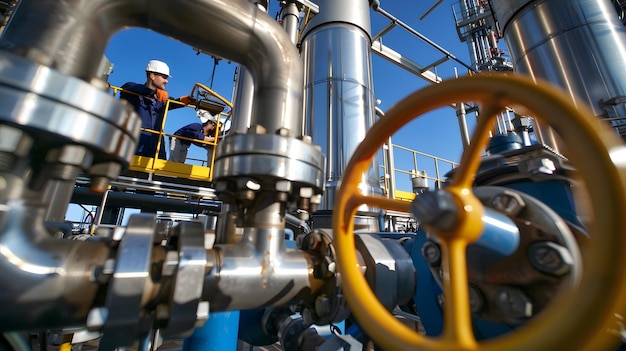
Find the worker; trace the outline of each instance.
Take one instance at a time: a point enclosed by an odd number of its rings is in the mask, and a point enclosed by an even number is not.
[[[201,123],[192,123],[184,126],[177,130],[174,135],[213,143],[218,140],[217,136],[218,118],[207,111],[202,109],[199,109],[195,112]],[[210,166],[212,158],[214,145],[200,143],[174,137],[170,137],[170,156],[169,160],[182,163],[186,160],[188,149],[192,143],[207,150],[207,161]]]
[[[171,78],[169,66],[165,62],[157,60],[150,60],[146,67],[146,82],[142,84],[130,82],[125,83],[121,88],[120,98],[126,100],[132,105],[141,118],[142,122],[142,128],[158,131],[161,131],[168,98],[168,93],[165,88],[169,78]],[[161,140],[161,146],[158,153],[158,159],[166,159],[166,155],[164,139],[157,134],[141,130],[135,154],[140,156],[155,157],[157,150],[157,145]],[[187,104],[194,104],[196,100],[188,96],[183,96],[175,100]],[[173,109],[185,106],[183,105],[169,103],[169,109]]]

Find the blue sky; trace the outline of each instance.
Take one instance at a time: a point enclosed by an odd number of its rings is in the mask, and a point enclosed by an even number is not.
[[[150,59],[163,60],[169,64],[173,76],[166,87],[171,97],[188,95],[196,82],[210,86],[214,59],[206,54],[197,54],[190,46],[145,29],[132,28],[117,32],[109,42],[105,54],[114,66],[108,82],[117,87],[129,81],[145,83],[145,66]],[[445,0],[423,20],[418,19],[437,1],[393,0],[381,0],[381,8],[393,15],[448,51],[465,63],[470,64],[467,44],[460,42],[455,29],[452,7],[458,0]],[[457,119],[453,108],[445,107],[410,123],[392,138],[395,144],[453,161],[459,161],[462,149]],[[374,95],[381,101],[380,108],[384,111],[409,94],[429,84],[425,81],[373,54]],[[443,54],[397,26],[382,38],[384,44],[419,64],[426,66],[442,58]],[[236,63],[220,60],[217,65],[212,86],[215,91],[229,100],[232,96],[233,80]],[[180,109],[168,113],[165,131],[172,133],[180,126],[197,121],[193,109]],[[466,69],[455,61],[449,60],[436,68],[436,73],[443,78],[454,78],[456,68],[459,75],[466,75]],[[376,34],[389,23],[388,19],[377,13],[372,13],[372,35]],[[412,158],[400,151],[396,156],[396,167],[408,170],[413,168]],[[397,175],[399,189],[410,190],[409,176]],[[189,158],[203,158],[205,152],[193,145],[189,151]],[[434,166],[429,162],[418,160],[418,168],[426,170],[434,176]],[[269,16],[274,17],[279,10],[278,0],[270,0]],[[470,117],[470,129],[473,124]]]

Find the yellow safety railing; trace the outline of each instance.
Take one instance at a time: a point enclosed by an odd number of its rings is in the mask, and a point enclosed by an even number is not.
[[[154,156],[150,157],[134,155],[129,166],[129,170],[190,179],[211,181],[213,174],[213,165],[217,142],[219,138],[220,129],[222,120],[229,118],[232,110],[232,103],[201,83],[196,83],[192,89],[189,96],[192,96],[201,89],[207,92],[231,108],[227,113],[219,113],[214,137],[216,141],[212,142],[184,137],[164,132],[168,114],[171,104],[183,105],[194,109],[203,107],[201,100],[198,106],[191,104],[185,104],[176,100],[168,99],[166,102],[165,110],[160,130],[156,130],[145,128],[141,128],[141,130],[149,133],[160,135],[157,144]],[[177,138],[183,140],[191,141],[196,144],[203,144],[208,146],[212,146],[212,153],[210,161],[202,162],[202,165],[196,165],[164,160],[158,158],[159,151],[164,146],[162,142],[166,137]],[[119,92],[134,93],[115,86],[109,86],[114,96],[118,96]]]

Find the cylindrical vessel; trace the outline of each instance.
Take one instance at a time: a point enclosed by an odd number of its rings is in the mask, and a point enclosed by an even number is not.
[[[375,105],[372,75],[370,23],[368,2],[364,0],[337,1],[326,0],[319,2],[320,12],[308,25],[302,41],[302,54],[305,64],[305,133],[312,136],[313,144],[320,145],[323,153],[327,156],[326,179],[326,190],[319,210],[331,210],[334,202],[334,196],[338,182],[353,152],[363,139],[374,121]],[[372,166],[364,176],[362,184],[363,191],[369,194],[381,192],[376,168]],[[377,165],[379,160],[375,159],[373,164]]]
[[[626,33],[622,24],[619,20],[614,7],[609,0],[541,0],[534,1],[522,0],[509,1],[493,0],[494,10],[504,30],[504,34],[516,72],[547,80],[567,91],[572,97],[588,104],[599,117],[608,120],[620,135],[625,136],[626,129]]]

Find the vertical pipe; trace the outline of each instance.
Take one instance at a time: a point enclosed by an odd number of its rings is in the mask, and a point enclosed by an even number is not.
[[[465,105],[463,102],[459,102],[456,106],[456,113],[459,125],[460,132],[462,144],[464,150],[468,145],[469,147],[470,139],[467,125]],[[454,71],[455,77],[458,78],[458,72],[455,66]]]
[[[600,118],[606,118],[623,138],[626,133],[626,107],[623,101],[626,93],[626,33],[610,0],[516,0],[512,1],[492,0],[494,11],[503,27],[504,34],[516,72],[549,81],[565,90],[572,98],[587,103]],[[543,136],[546,144],[556,143],[551,130],[539,124],[540,128],[536,128]]]
[[[233,101],[233,124],[232,128],[235,133],[244,133],[251,127],[251,121],[254,93],[254,81],[251,74],[243,65],[239,65],[236,70],[236,80]],[[262,11],[267,12],[267,8],[265,7],[259,2],[256,6]]]
[[[298,38],[299,16],[299,12],[298,7],[294,1],[290,1],[285,3],[282,12],[282,16],[281,18],[283,27],[287,33],[292,43],[297,44]]]
[[[49,180],[45,188],[44,201],[47,205],[46,217],[45,220],[48,221],[61,223],[65,221],[65,216],[74,187],[75,181],[53,180]]]
[[[396,180],[395,175],[395,168],[393,146],[392,139],[393,138],[389,137],[387,143],[387,148],[385,152],[387,160],[387,166],[385,170],[386,173],[389,174],[389,185],[388,194],[390,198],[395,199]],[[376,113],[381,119],[384,118],[384,112],[380,108],[376,107],[375,110]]]
[[[307,30],[302,39],[302,55],[305,62],[305,114],[307,133],[312,136],[314,144],[320,145],[327,156],[327,178],[326,192],[318,209],[332,210],[337,185],[345,167],[353,152],[363,139],[367,131],[373,123],[375,108],[372,77],[370,21],[368,0],[324,0],[318,2],[320,11],[307,26]],[[362,187],[365,193],[381,193],[378,177],[378,160],[374,159],[374,164],[363,178]]]

